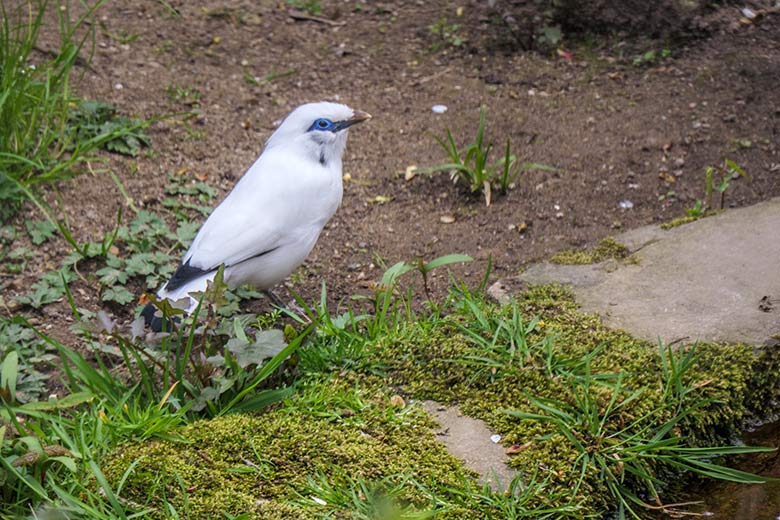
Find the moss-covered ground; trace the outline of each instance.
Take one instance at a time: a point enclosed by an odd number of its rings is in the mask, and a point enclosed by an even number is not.
[[[180,433],[185,442],[162,440],[123,444],[103,468],[111,484],[121,484],[123,497],[150,508],[152,518],[170,518],[169,506],[188,518],[222,518],[240,514],[245,518],[569,518],[600,517],[621,507],[627,515],[644,513],[643,503],[663,504],[669,482],[678,480],[682,470],[711,462],[711,453],[698,448],[725,444],[746,416],[761,413],[778,391],[766,383],[776,365],[770,356],[757,357],[749,346],[704,344],[675,349],[648,343],[604,326],[597,317],[581,313],[567,290],[544,285],[528,291],[508,306],[493,305],[464,291],[455,295],[445,311],[402,318],[389,312],[372,325],[342,317],[330,320],[299,354],[294,395],[260,416],[236,415],[190,424]],[[510,464],[522,473],[509,493],[495,493],[475,483],[474,476],[445,451],[432,432],[431,421],[413,400],[423,398],[458,404],[465,413],[484,420],[514,449]]]
[[[566,250],[558,252],[550,258],[550,262],[559,264],[574,265],[580,265],[597,263],[608,259],[621,260],[626,259],[629,255],[629,251],[626,246],[620,243],[611,237],[607,237],[598,242],[595,246],[589,249],[581,250]]]
[[[706,217],[713,216],[722,212],[719,210],[707,210],[700,214],[690,215],[673,219],[660,225],[661,229],[667,230],[699,220]]]

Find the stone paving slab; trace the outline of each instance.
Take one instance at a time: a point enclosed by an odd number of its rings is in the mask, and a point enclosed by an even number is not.
[[[457,407],[448,407],[434,401],[429,400],[421,403],[426,412],[434,418],[440,427],[437,432],[437,436],[445,445],[450,453],[464,461],[465,466],[481,475],[480,483],[488,482],[495,491],[505,491],[517,473],[505,463],[508,459],[503,446],[491,440],[492,433],[483,421],[475,419],[462,415]]]
[[[780,335],[780,197],[750,207],[734,209],[668,230],[655,226],[644,227],[618,235],[615,239],[629,248],[636,262],[618,262],[611,260],[592,265],[578,266],[544,263],[533,265],[515,280],[499,282],[499,286],[513,283],[534,284],[557,282],[571,285],[578,301],[585,312],[595,312],[603,316],[607,324],[654,342],[660,338],[663,342],[708,340],[762,345]]]

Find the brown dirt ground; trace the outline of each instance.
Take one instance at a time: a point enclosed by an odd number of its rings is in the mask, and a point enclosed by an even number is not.
[[[99,9],[96,52],[79,88],[81,96],[108,101],[130,115],[148,118],[192,109],[167,93],[172,86],[198,90],[198,117],[187,126],[169,118],[152,126],[153,152],[150,157],[107,159],[133,199],[152,210],[162,202],[167,173],[187,171],[226,193],[259,153],[275,122],[301,102],[335,99],[373,114],[374,120],[353,130],[343,164],[353,181],[346,183],[342,206],[326,229],[294,287],[307,298],[314,298],[324,278],[334,302],[362,290],[360,283],[380,278],[379,259],[387,263],[459,252],[475,256],[476,262],[454,270],[473,283],[484,274],[490,255],[494,261],[494,277],[515,273],[523,266],[562,249],[584,246],[619,230],[676,218],[704,194],[704,168],[728,157],[744,167],[751,179],[735,181],[728,193],[728,206],[742,206],[780,195],[780,15],[770,15],[753,24],[740,24],[737,8],[722,8],[709,37],[670,47],[673,56],[637,68],[631,62],[636,55],[666,45],[658,42],[624,44],[615,36],[570,46],[571,58],[499,50],[496,34],[483,2],[417,1],[379,2],[322,0],[323,14],[335,24],[293,19],[285,2],[228,0],[199,2],[169,1],[181,14],[173,17],[161,1],[142,0],[135,2],[111,2]],[[523,160],[557,167],[557,172],[524,172],[508,196],[496,196],[491,206],[450,182],[446,174],[404,180],[403,173],[409,165],[429,166],[443,162],[443,154],[432,139],[450,127],[461,145],[473,139],[482,105],[488,109],[488,134],[500,146],[508,137]],[[86,174],[60,187],[65,208],[80,239],[94,238],[112,229],[121,199],[109,176]],[[431,50],[440,41],[428,28],[442,18],[461,25],[467,44]],[[56,266],[63,244],[46,245],[34,265],[39,271]],[[98,308],[97,288],[84,285],[75,294],[80,305]],[[260,77],[290,70],[296,73],[258,86],[246,81],[245,72]],[[43,311],[54,327],[69,314],[64,305]],[[5,280],[7,294],[23,293],[30,278]],[[433,104],[446,104],[449,110],[440,116],[430,111]],[[438,273],[433,282],[438,289],[446,285],[446,273]],[[368,202],[379,194],[393,199],[383,204]],[[120,43],[118,35],[138,35],[132,42]],[[632,210],[618,207],[623,199],[633,202]],[[454,216],[455,223],[442,223],[441,216]],[[677,196],[660,198],[673,190]]]

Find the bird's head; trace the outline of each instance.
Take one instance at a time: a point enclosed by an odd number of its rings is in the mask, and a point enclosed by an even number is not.
[[[310,154],[312,158],[324,165],[335,159],[340,160],[346,144],[348,128],[355,124],[371,118],[369,114],[358,110],[354,110],[343,104],[327,102],[319,102],[301,105],[292,111],[284,120],[268,141],[266,147],[270,148],[278,146],[296,146],[303,153]]]

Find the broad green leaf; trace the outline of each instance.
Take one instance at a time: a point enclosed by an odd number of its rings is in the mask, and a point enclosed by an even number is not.
[[[66,409],[74,407],[91,400],[94,398],[94,394],[90,391],[83,391],[67,395],[60,399],[47,402],[33,402],[24,404],[18,408],[21,411],[45,411]]]
[[[40,245],[44,243],[52,237],[58,229],[56,225],[48,220],[40,221],[25,220],[25,226],[31,238],[32,243],[35,245]]]
[[[109,287],[104,290],[101,297],[103,301],[113,301],[121,305],[127,304],[133,301],[135,297],[132,292],[121,286],[117,285],[118,286]]]
[[[227,346],[228,350],[232,353],[240,367],[245,369],[251,365],[260,365],[265,359],[273,357],[283,350],[287,345],[284,336],[283,331],[276,329],[258,332],[254,341],[250,343],[244,341],[233,343],[229,342]]]
[[[56,457],[51,457],[46,460],[55,461],[60,463],[73,473],[77,473],[78,469],[76,464],[73,458],[64,456],[54,456]]]
[[[443,266],[455,263],[464,263],[473,261],[473,258],[467,255],[461,254],[450,254],[448,255],[441,256],[432,260],[424,265],[424,270],[428,272]]]
[[[391,287],[399,277],[406,273],[415,269],[415,267],[407,264],[403,261],[400,261],[395,264],[386,270],[381,279],[381,284],[385,287]]]

